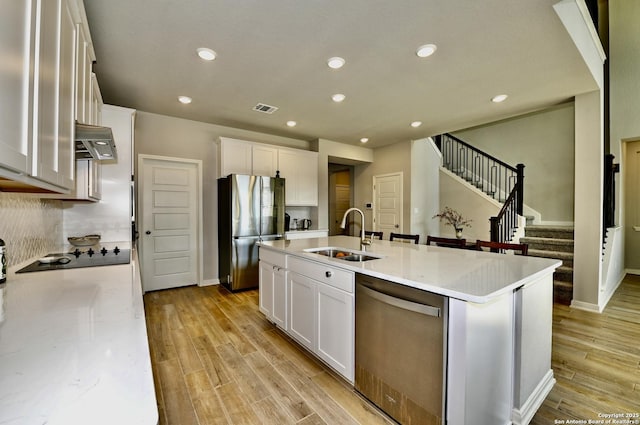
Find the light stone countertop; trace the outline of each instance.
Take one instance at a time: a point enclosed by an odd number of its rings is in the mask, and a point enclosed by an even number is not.
[[[15,274],[16,267],[9,270],[0,325],[0,423],[25,425],[136,424],[158,424],[158,418],[145,321],[141,287],[136,256],[133,250],[131,264]]]
[[[441,247],[375,240],[365,249],[369,253],[382,256],[383,258],[362,262],[351,262],[308,252],[304,250],[322,247],[337,247],[360,251],[360,238],[343,236],[333,236],[324,238],[266,241],[260,242],[261,249],[271,249],[292,255],[413,287],[470,302],[485,303],[538,279],[543,276],[552,272],[562,264],[560,260]]]

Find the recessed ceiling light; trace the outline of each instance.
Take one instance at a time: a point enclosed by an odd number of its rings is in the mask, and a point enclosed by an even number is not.
[[[286,125],[290,127],[294,127],[298,124],[296,123],[298,122],[290,120],[292,121],[287,121]]]
[[[505,101],[508,97],[509,96],[505,94],[501,94],[496,96],[491,99],[493,103],[499,103]]]
[[[424,58],[432,55],[437,50],[437,46],[434,44],[427,44],[419,47],[416,51],[416,55],[419,57]]]
[[[104,146],[108,144],[106,141],[96,141],[95,144],[97,145]]]
[[[412,126],[410,127],[416,128],[421,126],[422,124],[422,122],[420,121],[415,121],[410,124]]]
[[[366,143],[370,140],[368,138],[364,137],[360,139],[360,142],[362,143]]]
[[[188,104],[192,102],[192,98],[187,96],[179,96],[178,99],[178,101],[184,104]]]
[[[330,68],[334,69],[338,69],[342,67],[346,63],[344,59],[340,57],[333,57],[329,59],[328,58],[327,64]]]
[[[332,100],[337,103],[342,102],[344,99],[345,101],[346,96],[343,94],[337,93],[339,94],[336,94],[332,95]]]
[[[197,49],[197,53],[200,58],[204,60],[211,61],[215,59],[217,55],[216,52],[211,49],[202,47]]]

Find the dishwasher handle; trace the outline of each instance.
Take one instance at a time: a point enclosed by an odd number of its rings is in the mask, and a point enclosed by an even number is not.
[[[361,290],[365,292],[369,296],[377,300],[390,305],[406,310],[425,315],[436,317],[441,317],[441,309],[438,307],[411,301],[391,296],[372,289],[362,284],[359,284]]]

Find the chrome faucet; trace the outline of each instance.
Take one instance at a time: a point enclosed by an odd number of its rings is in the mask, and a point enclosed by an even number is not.
[[[357,208],[353,207],[350,208],[344,213],[340,227],[345,230],[346,224],[346,219],[348,215],[352,211],[357,211],[361,216],[361,246],[364,251],[365,247],[372,244],[372,239],[365,239],[365,217],[363,211]]]

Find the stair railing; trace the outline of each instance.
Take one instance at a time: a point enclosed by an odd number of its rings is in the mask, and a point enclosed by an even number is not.
[[[510,241],[518,225],[518,216],[523,214],[524,164],[519,164],[514,167],[490,155],[447,133],[435,137],[435,141],[442,154],[443,166],[504,205],[496,217],[490,218],[491,226],[491,241],[506,242]]]
[[[603,201],[603,230],[604,230],[603,234],[606,234],[606,229],[615,226],[615,175],[619,170],[619,165],[614,163],[614,155],[610,154],[606,154],[604,158]]]

